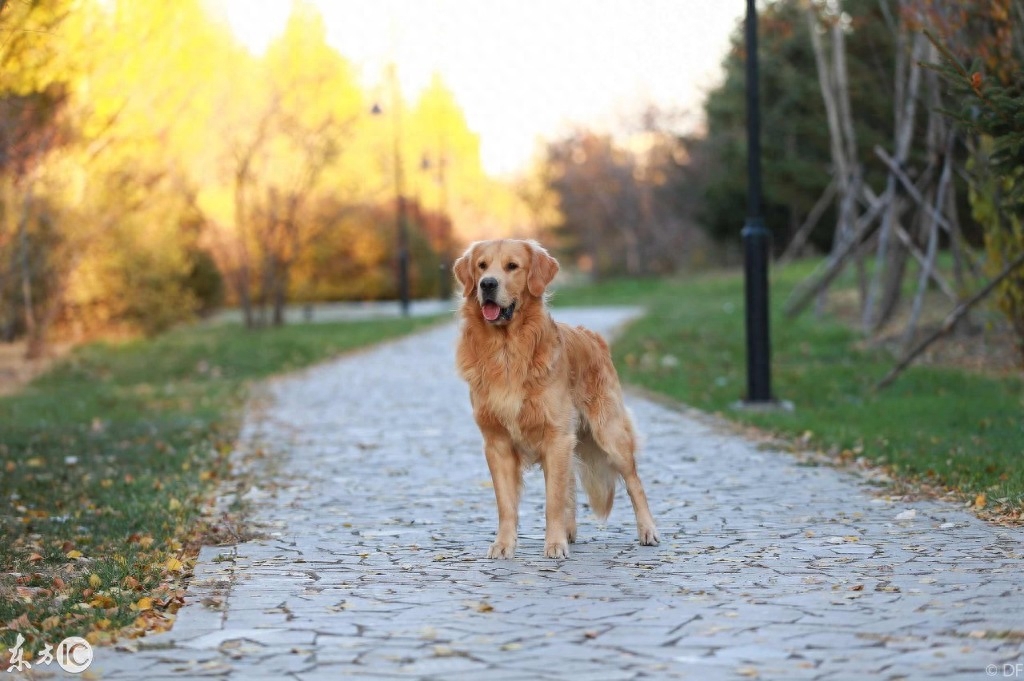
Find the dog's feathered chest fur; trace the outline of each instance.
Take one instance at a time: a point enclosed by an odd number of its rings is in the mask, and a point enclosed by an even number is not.
[[[556,380],[567,370],[559,328],[544,309],[513,327],[496,329],[482,326],[465,314],[457,352],[457,366],[460,376],[468,382],[473,407],[478,419],[501,426],[516,440],[529,443],[532,431],[542,431],[548,420],[572,418],[572,406],[566,393],[557,413],[545,413],[544,405],[552,402],[541,398],[547,391],[568,384],[565,380]]]

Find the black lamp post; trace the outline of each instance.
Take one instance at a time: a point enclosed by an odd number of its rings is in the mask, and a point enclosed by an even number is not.
[[[408,316],[410,308],[409,266],[409,245],[406,203],[404,191],[404,178],[401,151],[400,104],[396,68],[394,64],[389,64],[388,77],[391,91],[393,132],[393,164],[396,207],[398,292],[402,316]],[[379,105],[375,104],[372,109],[372,115],[379,115],[383,113]]]
[[[766,229],[761,213],[761,165],[757,30],[757,15],[754,0],[747,0],[745,27],[747,60],[746,73],[748,151],[748,215],[742,233],[744,256],[746,341],[747,345],[747,403],[772,403],[768,299],[768,256],[770,244],[770,232]]]

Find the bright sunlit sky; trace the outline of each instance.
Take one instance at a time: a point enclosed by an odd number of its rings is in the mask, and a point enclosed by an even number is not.
[[[533,156],[538,138],[553,138],[576,123],[616,132],[648,102],[691,112],[683,127],[699,126],[702,95],[721,80],[720,63],[727,49],[729,34],[742,17],[746,4],[741,0],[549,0],[310,0],[323,14],[330,43],[356,66],[365,85],[373,88],[381,82],[386,64],[394,58],[404,94],[411,102],[438,71],[462,107],[471,128],[480,135],[483,166],[491,174],[508,174],[524,168]],[[235,33],[257,55],[282,28],[291,8],[290,0],[219,0]]]

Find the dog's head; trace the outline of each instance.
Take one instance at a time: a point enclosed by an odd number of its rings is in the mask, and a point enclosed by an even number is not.
[[[558,262],[534,241],[526,240],[501,239],[473,243],[455,263],[453,269],[456,278],[463,287],[463,295],[468,303],[476,302],[484,321],[492,325],[501,325],[511,323],[518,308],[522,310],[541,299],[546,288],[559,270]]]

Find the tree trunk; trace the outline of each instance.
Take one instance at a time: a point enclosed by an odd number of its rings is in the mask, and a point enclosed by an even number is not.
[[[807,21],[818,74],[819,86],[826,112],[826,117],[830,139],[830,148],[833,167],[833,178],[837,184],[838,198],[841,206],[849,195],[849,174],[842,129],[839,113],[839,105],[836,89],[835,75],[829,63],[819,31],[819,24],[817,16],[812,6],[808,5],[806,12]],[[835,236],[833,240],[833,254],[843,247],[843,239],[852,231],[852,225],[845,223],[848,215],[840,211],[835,228]]]
[[[836,184],[838,207],[832,249],[833,257],[843,250],[856,257],[858,276],[858,289],[863,292],[864,288],[863,280],[864,276],[862,249],[858,247],[849,252],[846,247],[857,231],[857,209],[862,181],[862,170],[859,162],[849,97],[848,75],[846,63],[844,30],[838,21],[833,23],[830,30],[832,45],[832,60],[830,65],[818,29],[817,16],[812,6],[807,5],[806,14],[830,136],[830,148],[833,165],[833,180]],[[826,288],[821,288],[816,305],[819,311],[824,307]],[[863,309],[865,295],[861,293],[861,304]]]
[[[870,286],[861,321],[866,332],[874,332],[889,319],[900,299],[902,280],[907,254],[894,232],[893,226],[899,202],[897,190],[897,179],[894,173],[890,173],[883,198],[888,204],[880,230],[876,259],[877,266]],[[921,78],[920,59],[928,42],[924,34],[914,35],[909,56],[905,47],[907,39],[906,27],[901,26],[897,47],[894,147],[895,164],[901,167],[906,161],[914,135],[917,101]]]
[[[922,264],[918,285],[918,290],[912,305],[911,315],[904,333],[903,342],[904,347],[908,346],[913,339],[915,329],[918,323],[923,306],[923,302],[928,286],[928,282],[934,270],[938,247],[940,227],[938,217],[938,211],[946,202],[946,195],[952,179],[953,149],[956,137],[954,132],[951,128],[946,135],[947,139],[943,152],[944,158],[934,203],[936,210],[931,212],[926,218],[928,239],[927,246],[926,262]]]
[[[286,267],[279,267],[278,275],[275,280],[273,294],[273,304],[272,325],[276,327],[280,327],[284,325],[285,321],[284,312],[285,311],[287,286],[289,275]]]
[[[29,340],[27,358],[31,359],[42,356],[45,349],[45,339],[41,338],[37,324],[33,297],[31,276],[32,272],[28,238],[28,224],[31,217],[33,189],[30,181],[25,188],[25,193],[18,225],[19,250],[22,302],[27,336]]]

